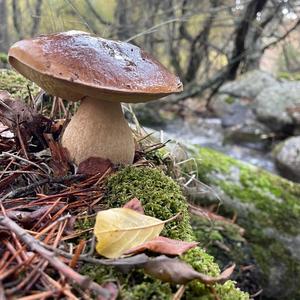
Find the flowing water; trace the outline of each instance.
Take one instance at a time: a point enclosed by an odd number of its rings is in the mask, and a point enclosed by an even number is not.
[[[226,130],[222,127],[220,118],[200,118],[193,122],[188,123],[178,119],[165,127],[164,131],[166,135],[179,141],[185,142],[202,146],[206,146],[215,149],[232,157],[249,163],[267,170],[274,173],[277,173],[275,164],[271,157],[270,153],[265,148],[265,144],[263,145],[259,142],[237,143],[231,143],[226,141]]]

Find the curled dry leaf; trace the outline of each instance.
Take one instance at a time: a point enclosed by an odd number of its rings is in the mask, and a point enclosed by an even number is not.
[[[22,101],[18,100],[14,100],[8,92],[4,91],[0,91],[0,121],[5,125],[13,132],[15,136],[19,136],[17,131],[19,127],[19,129],[21,134],[25,141],[29,139],[31,136],[35,136],[41,144],[42,146],[46,146],[44,141],[43,134],[51,125],[51,121],[45,117],[38,113],[33,109],[28,106]]]
[[[131,209],[141,214],[144,214],[144,210],[140,201],[138,198],[134,198],[132,199],[123,206],[123,208],[126,208]]]
[[[83,174],[90,176],[98,174],[103,175],[108,169],[113,167],[113,163],[108,159],[106,159],[98,157],[90,157],[79,164],[78,169],[78,173]]]
[[[165,223],[170,221],[177,217],[177,215],[174,217],[166,221],[162,221],[158,219],[138,213],[132,209],[124,208],[115,208],[107,210],[101,211],[97,214],[95,227],[94,229],[94,233],[98,241],[96,247],[96,249],[99,254],[109,258],[116,258],[122,255],[127,250],[152,239],[158,236],[163,229]]]
[[[149,250],[153,252],[169,255],[180,255],[192,248],[196,247],[199,244],[196,242],[186,242],[184,241],[171,239],[164,237],[159,236],[149,241],[130,249],[123,254],[127,254],[126,255],[139,253],[145,251],[145,250]]]
[[[198,280],[205,284],[209,285],[210,284],[221,283],[229,279],[235,267],[235,264],[228,268],[218,276],[214,277],[200,273],[195,270],[189,265],[182,261],[176,258],[172,259],[165,256],[160,256],[147,262],[144,266],[144,271],[148,274],[165,282],[170,282],[178,284],[186,284],[193,280]]]

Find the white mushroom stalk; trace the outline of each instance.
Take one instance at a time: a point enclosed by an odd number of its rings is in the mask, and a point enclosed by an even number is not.
[[[83,100],[77,112],[73,117],[67,127],[63,135],[62,141],[62,145],[68,149],[71,158],[77,164],[91,157],[101,157],[108,158],[114,163],[131,164],[134,158],[135,146],[132,133],[123,115],[120,102],[100,101],[96,99],[88,98]]]

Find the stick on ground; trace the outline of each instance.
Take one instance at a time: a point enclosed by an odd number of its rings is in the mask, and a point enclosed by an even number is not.
[[[56,257],[54,253],[46,249],[39,244],[39,242],[16,223],[9,218],[5,216],[0,216],[0,224],[16,234],[16,236],[26,244],[28,248],[37,253],[45,259],[57,270],[69,279],[79,285],[82,289],[86,290],[88,289],[92,291],[96,295],[104,297],[105,299],[109,299],[110,295],[110,292],[99,285],[86,276],[82,276],[60,260]]]

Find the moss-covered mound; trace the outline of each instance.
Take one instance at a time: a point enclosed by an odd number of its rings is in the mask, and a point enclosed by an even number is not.
[[[185,199],[181,192],[180,187],[169,177],[165,175],[159,170],[146,167],[127,167],[108,178],[106,199],[110,207],[117,207],[122,206],[132,198],[137,197],[142,203],[146,214],[165,220],[181,211],[181,218],[166,225],[162,234],[165,236],[188,241],[195,240],[194,234],[190,224],[190,220]],[[125,275],[117,272],[109,268],[98,267],[86,265],[83,271],[101,283],[104,279],[117,279],[121,284],[122,289],[121,294],[121,298],[126,299],[171,299],[172,295],[179,288],[170,284],[164,283],[145,275],[140,271],[135,271]],[[209,255],[201,248],[195,248],[183,255],[182,259],[189,263],[198,271],[214,276],[218,275],[220,271],[218,266],[214,261],[213,257]],[[228,281],[223,285],[216,285],[215,288],[220,299],[226,300],[249,299],[248,294],[244,293],[237,289],[232,281]],[[185,299],[215,299],[210,290],[201,283],[194,281],[188,287],[185,293]]]
[[[300,288],[298,282],[300,274],[300,185],[289,181],[253,166],[236,160],[214,150],[206,148],[193,148],[192,153],[197,159],[198,165],[199,179],[212,187],[219,195],[222,200],[222,208],[225,213],[237,213],[237,221],[246,231],[246,238],[250,242],[252,254],[260,267],[263,274],[262,284],[264,288],[265,299],[300,299]],[[197,200],[202,203],[210,202],[216,200],[206,196]]]
[[[0,69],[0,90],[5,90],[9,92],[11,94],[16,97],[20,97],[21,99],[25,99],[29,97],[29,95],[28,88],[29,88],[32,95],[36,95],[40,89],[39,87],[19,74],[11,70],[5,69]]]

